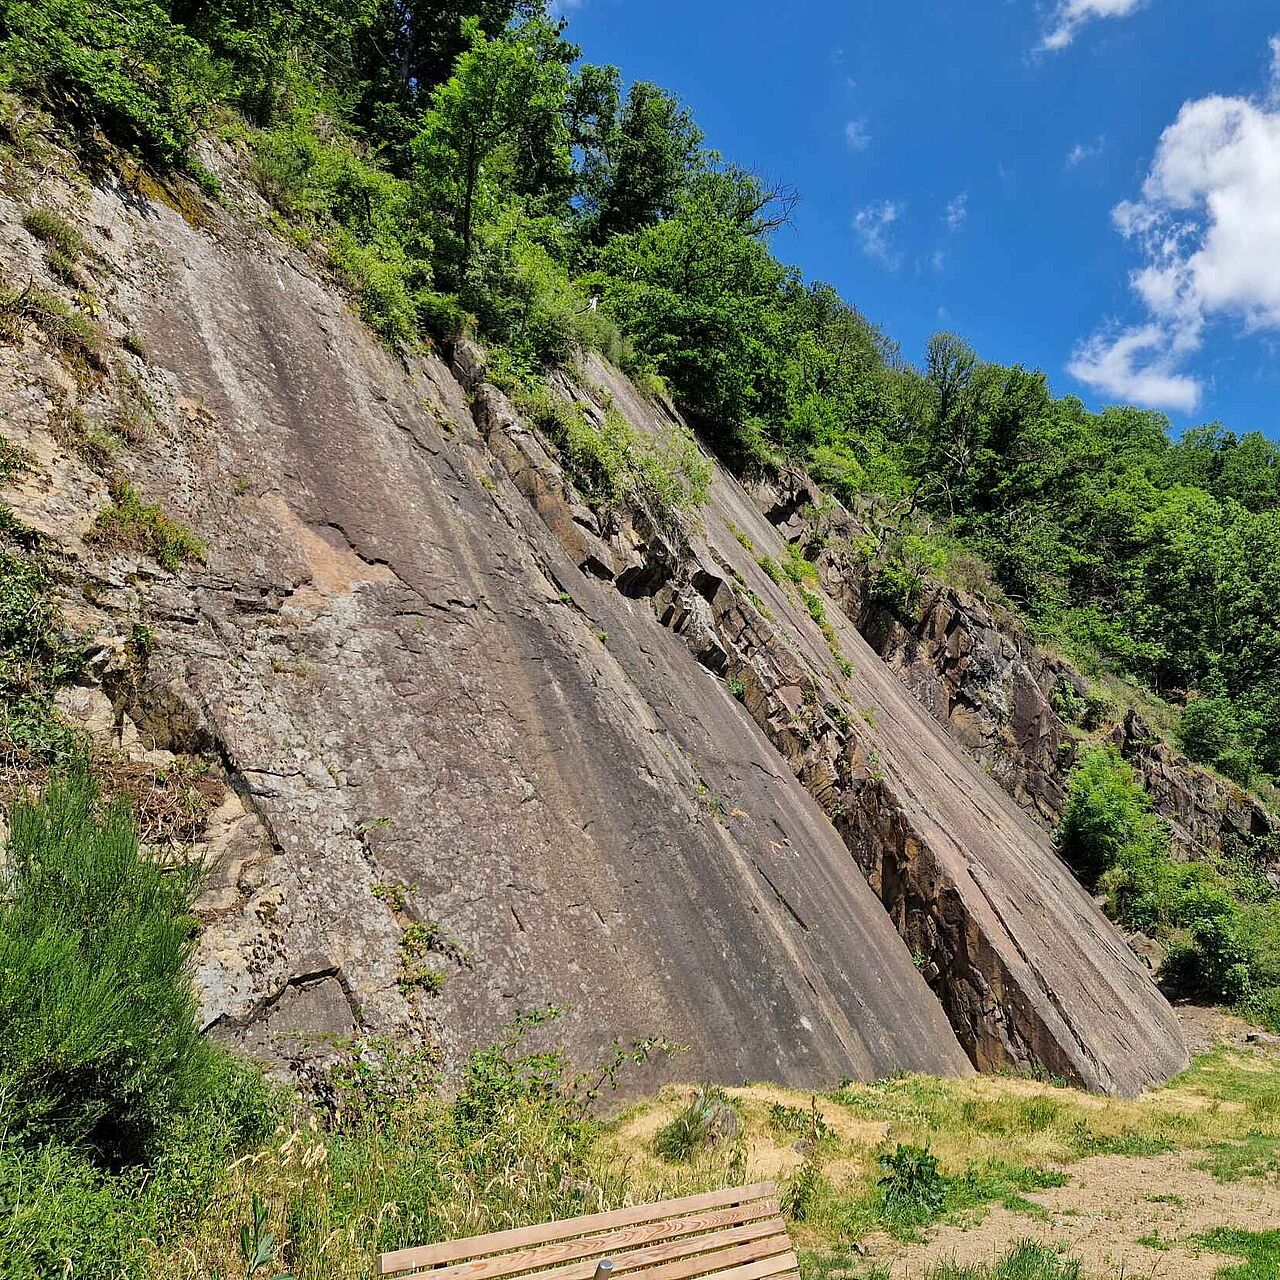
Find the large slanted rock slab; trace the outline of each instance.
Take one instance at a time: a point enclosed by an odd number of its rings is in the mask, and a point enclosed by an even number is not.
[[[614,1039],[656,1034],[689,1047],[672,1071],[709,1080],[769,1079],[814,1086],[908,1070],[962,1075],[972,1069],[939,1003],[827,818],[739,705],[647,607],[578,565],[574,555],[609,554],[586,511],[537,506],[538,485],[554,487],[557,468],[509,450],[502,467],[477,431],[467,395],[437,358],[400,364],[377,345],[305,257],[235,223],[218,234],[192,228],[167,209],[130,206],[98,191],[90,223],[109,228],[118,297],[157,365],[156,412],[181,405],[175,425],[129,461],[139,488],[188,520],[207,543],[207,565],[156,608],[155,658],[130,711],[143,732],[214,752],[258,826],[258,847],[242,850],[207,909],[197,973],[207,1025],[258,1054],[290,1057],[331,1036],[378,1030],[438,1042],[450,1062],[501,1033],[515,1013],[551,1003],[570,1010],[556,1030],[580,1061],[600,1056]]]
[[[978,1067],[1046,1071],[1092,1089],[1132,1095],[1182,1069],[1188,1056],[1174,1013],[1119,934],[1057,856],[1046,833],[960,748],[873,651],[835,602],[812,584],[807,603],[762,570],[761,559],[786,553],[778,532],[732,476],[717,468],[710,504],[676,577],[654,600],[661,616],[687,635],[703,659],[715,641],[714,669],[743,686],[746,704],[799,778],[820,801],[938,993],[962,1043]],[[587,379],[639,427],[661,429],[661,416],[612,370],[597,360],[588,365]],[[830,631],[825,636],[810,615],[813,599],[819,600]]]

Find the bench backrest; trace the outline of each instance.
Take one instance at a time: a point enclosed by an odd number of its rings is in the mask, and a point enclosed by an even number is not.
[[[420,1273],[432,1280],[593,1280],[599,1260],[612,1260],[616,1280],[745,1280],[798,1279],[798,1264],[781,1214],[774,1183],[757,1184],[382,1254],[377,1273],[385,1277]]]

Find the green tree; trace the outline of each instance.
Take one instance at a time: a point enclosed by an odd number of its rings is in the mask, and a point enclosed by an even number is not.
[[[478,220],[494,218],[504,195],[529,182],[515,176],[534,162],[542,185],[569,173],[571,162],[566,114],[569,92],[569,67],[577,51],[561,40],[558,27],[538,16],[494,39],[487,38],[474,18],[463,23],[468,45],[458,59],[453,75],[435,91],[422,129],[414,142],[414,182],[426,207],[444,222],[443,266],[455,284],[465,281],[470,270]]]

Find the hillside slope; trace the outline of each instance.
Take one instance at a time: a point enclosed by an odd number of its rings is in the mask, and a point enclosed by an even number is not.
[[[1094,1088],[1131,1094],[1187,1060],[1172,1013],[1120,938],[1057,860],[1046,837],[943,733],[828,599],[828,636],[756,560],[783,552],[776,533],[728,473],[717,471],[704,519],[663,530],[636,511],[602,525],[577,502],[538,436],[484,377],[480,352],[397,362],[371,340],[311,260],[254,225],[262,206],[227,174],[235,214],[200,204],[178,211],[119,185],[81,189],[47,176],[34,193],[81,226],[110,358],[75,378],[30,325],[2,352],[5,431],[40,461],[5,494],[16,515],[57,547],[69,616],[96,632],[103,685],[70,692],[67,704],[139,757],[186,751],[215,757],[232,789],[207,833],[222,870],[207,897],[198,979],[208,1026],[259,1054],[305,1059],[318,1036],[405,1030],[437,1040],[451,1060],[535,1004],[571,1005],[563,1034],[584,1057],[616,1038],[658,1033],[690,1046],[681,1075],[807,1084],[911,1070],[960,1075],[976,1064],[1050,1071]],[[172,577],[138,554],[108,554],[88,538],[108,486],[66,438],[67,413],[104,422],[123,405],[144,406],[146,422],[114,464],[205,540],[205,565]],[[599,413],[609,401],[640,431],[670,415],[595,360],[557,388]],[[7,275],[58,288],[21,221],[32,193],[0,201]],[[138,622],[155,631],[145,671],[123,679],[111,656]]]

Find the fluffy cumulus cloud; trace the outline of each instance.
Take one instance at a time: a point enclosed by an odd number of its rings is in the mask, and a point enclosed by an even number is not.
[[[1069,46],[1083,27],[1096,19],[1125,17],[1137,10],[1145,0],[1061,0],[1054,11],[1050,25],[1041,43],[1041,49],[1048,51],[1058,51]]]
[[[901,215],[901,205],[892,201],[886,200],[863,207],[856,212],[853,219],[853,228],[862,250],[867,256],[878,260],[891,269],[896,269],[901,263],[901,257],[894,247],[892,239],[892,228]]]
[[[1251,332],[1280,329],[1280,41],[1272,40],[1273,78],[1268,94],[1258,99],[1214,95],[1184,104],[1173,124],[1164,131],[1138,199],[1121,203],[1112,213],[1117,228],[1140,251],[1141,263],[1129,279],[1148,316],[1140,325],[1091,338],[1076,353],[1069,372],[1095,390],[1156,407],[1191,411],[1199,403],[1200,383],[1177,369],[1200,346],[1206,327],[1215,320],[1231,320]]]

